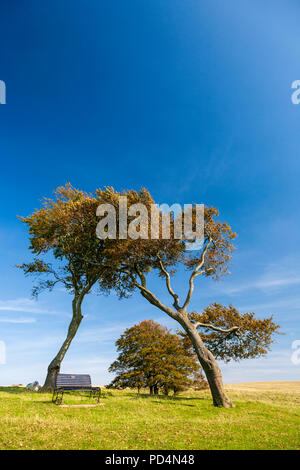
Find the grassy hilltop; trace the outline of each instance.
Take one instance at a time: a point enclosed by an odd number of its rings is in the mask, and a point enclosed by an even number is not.
[[[92,402],[77,394],[66,395],[63,407],[52,405],[50,394],[29,392],[22,388],[0,387],[0,449],[148,449],[155,450],[234,449],[300,449],[300,382],[263,382],[227,385],[227,390],[237,407],[233,409],[217,409],[212,406],[208,391],[194,392],[187,392],[175,398],[171,397],[142,395],[138,397],[133,391],[104,391],[103,405],[88,407],[71,405],[84,405]]]

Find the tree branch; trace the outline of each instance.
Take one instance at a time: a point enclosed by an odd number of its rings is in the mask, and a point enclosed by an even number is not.
[[[173,305],[176,310],[180,310],[179,303],[179,297],[173,290],[171,286],[170,274],[169,273],[166,269],[163,263],[159,254],[157,254],[157,258],[159,262],[160,267],[162,272],[164,273],[166,281],[166,284],[168,291],[172,297],[173,297],[174,301]]]
[[[211,329],[215,331],[227,334],[230,334],[234,332],[238,332],[239,328],[240,327],[236,326],[229,328],[225,329],[223,328],[217,327],[209,323],[196,322],[192,321],[192,322],[196,328],[201,327]]]
[[[170,308],[164,304],[156,297],[154,293],[147,289],[146,284],[146,279],[143,273],[135,266],[136,271],[140,278],[141,284],[137,282],[136,278],[132,274],[131,272],[125,269],[119,270],[130,277],[133,283],[140,291],[142,296],[147,299],[150,303],[166,313],[172,318],[176,320],[178,319],[178,314]]]
[[[198,271],[203,267],[205,260],[205,256],[212,241],[213,240],[209,239],[201,255],[201,257],[200,261],[192,273],[189,280],[189,290],[186,299],[182,308],[183,311],[186,311],[188,305],[189,305],[194,289],[194,278],[199,275],[203,273],[205,271]]]

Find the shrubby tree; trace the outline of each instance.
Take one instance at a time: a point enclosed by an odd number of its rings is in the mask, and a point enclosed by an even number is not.
[[[157,394],[160,390],[167,395],[171,389],[175,394],[195,384],[198,388],[206,385],[202,375],[194,353],[184,338],[170,332],[167,328],[151,320],[146,320],[126,330],[117,341],[116,344],[119,355],[117,359],[110,367],[109,371],[117,374],[110,386],[117,388],[144,388],[149,387],[150,394]]]

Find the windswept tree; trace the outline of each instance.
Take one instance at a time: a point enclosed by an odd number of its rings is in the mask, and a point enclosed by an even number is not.
[[[68,186],[57,189],[54,200],[45,199],[43,207],[21,221],[28,225],[30,236],[30,248],[34,256],[33,260],[20,266],[26,274],[33,274],[41,279],[34,289],[34,295],[44,288],[51,290],[58,283],[62,283],[73,296],[72,304],[73,314],[66,338],[60,350],[49,366],[44,389],[53,388],[55,375],[59,372],[61,363],[82,320],[81,306],[85,296],[96,286],[102,291],[116,290],[121,297],[129,294],[133,289],[137,289],[146,300],[179,323],[190,340],[210,387],[215,406],[232,407],[232,403],[224,391],[221,371],[215,359],[219,357],[226,360],[265,355],[272,342],[273,334],[278,328],[271,317],[263,320],[256,319],[253,313],[241,314],[234,308],[213,304],[201,313],[189,309],[197,276],[218,278],[226,274],[234,247],[233,242],[236,235],[228,224],[219,221],[217,209],[204,207],[204,237],[197,250],[188,251],[189,243],[196,241],[192,232],[177,240],[176,233],[178,218],[170,217],[169,235],[165,236],[162,210],[158,212],[158,231],[153,238],[151,218],[154,201],[147,190],[115,192],[113,188],[98,189],[93,196]],[[172,287],[171,280],[177,268],[183,266],[190,271],[186,294],[182,301]],[[172,301],[171,306],[155,295],[148,285],[149,272],[156,272],[164,283]],[[96,215],[102,217],[102,236],[96,238],[95,230],[99,219]],[[193,226],[196,220],[195,206],[192,212]],[[130,233],[130,237],[124,237],[124,230]],[[127,217],[124,227],[124,212]]]
[[[86,295],[95,287],[100,291],[107,291],[113,286],[118,289],[112,269],[106,269],[105,265],[109,265],[108,255],[105,248],[105,242],[96,238],[95,225],[95,216],[98,204],[97,199],[91,195],[76,189],[69,184],[56,189],[54,199],[44,199],[43,206],[27,217],[20,217],[21,221],[28,226],[30,238],[30,249],[33,255],[33,260],[19,266],[26,274],[35,276],[37,281],[33,289],[33,295],[36,296],[44,289],[51,291],[56,285],[62,285],[72,296],[72,318],[68,328],[66,337],[60,349],[48,366],[48,371],[43,390],[53,390],[56,373],[59,373],[62,361],[79,327],[83,317],[82,310],[82,303]],[[120,290],[118,294],[123,295],[124,291]]]
[[[194,385],[199,387],[200,383],[205,384],[199,365],[196,360],[194,352],[188,347],[184,338],[172,333],[165,327],[151,320],[146,320],[126,330],[117,341],[116,344],[119,355],[117,359],[110,367],[109,371],[117,374],[110,386],[118,388],[149,388],[151,394],[158,394],[160,389],[166,395],[172,389],[176,393],[179,391]]]
[[[119,283],[129,284],[140,291],[141,295],[150,303],[168,315],[180,324],[192,345],[208,381],[215,406],[230,408],[234,406],[224,390],[221,371],[216,360],[217,357],[227,360],[261,356],[267,353],[273,340],[273,335],[279,327],[273,321],[272,317],[261,320],[255,318],[253,313],[240,314],[233,306],[226,307],[218,304],[212,304],[201,313],[189,310],[195,286],[195,280],[200,277],[217,279],[228,273],[229,264],[234,248],[233,241],[236,235],[228,224],[220,221],[217,209],[210,207],[204,207],[204,237],[201,243],[192,234],[184,235],[181,240],[175,238],[175,217],[170,213],[170,237],[163,237],[162,223],[163,215],[160,210],[159,219],[160,223],[158,237],[151,239],[150,226],[144,223],[145,219],[144,208],[136,206],[131,210],[131,204],[142,203],[148,213],[148,220],[151,220],[151,206],[154,202],[149,192],[143,189],[139,192],[131,191],[119,193],[110,188],[95,191],[99,202],[113,206],[117,221],[115,227],[119,227],[121,214],[120,198],[127,196],[128,211],[129,215],[127,229],[132,228],[132,222],[136,231],[140,230],[140,237],[121,239],[117,229],[116,234],[117,240],[110,240],[111,248],[111,256],[115,263],[120,276]],[[170,281],[176,270],[180,265],[190,272],[187,282],[187,293],[181,302]],[[171,305],[156,296],[147,283],[149,272],[156,272],[164,283],[171,300]],[[188,247],[191,242],[198,242],[198,250],[189,251]],[[192,210],[193,229],[196,221],[196,205]],[[137,220],[131,221],[135,214]],[[108,226],[110,220],[106,219]]]

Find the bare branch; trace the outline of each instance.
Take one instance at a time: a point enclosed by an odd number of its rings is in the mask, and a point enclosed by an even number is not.
[[[205,256],[212,241],[213,240],[209,239],[201,255],[201,257],[200,261],[192,273],[189,280],[189,290],[186,299],[182,308],[183,311],[186,311],[186,309],[190,302],[194,289],[194,278],[203,273],[205,271],[201,271],[199,270],[203,267],[205,260]]]
[[[136,272],[138,275],[140,279],[141,283],[141,284],[145,289],[146,285],[146,279],[143,273],[138,267],[136,264],[134,267]]]
[[[54,270],[50,268],[49,267],[49,271],[48,272],[54,276],[56,280],[55,283],[60,282],[62,283],[68,288],[72,287],[72,284],[67,282],[65,279],[59,277],[55,271],[56,270]]]
[[[120,272],[122,272],[130,277],[133,283],[140,291],[142,296],[147,299],[150,303],[166,313],[172,318],[176,320],[178,319],[178,314],[170,308],[164,304],[156,297],[154,293],[147,289],[146,284],[146,279],[143,273],[136,267],[137,274],[140,276],[141,284],[137,282],[136,278],[132,274],[131,272],[125,269],[121,269]]]
[[[164,273],[166,281],[166,284],[168,291],[172,297],[173,297],[174,301],[173,305],[176,310],[180,310],[179,303],[179,297],[173,290],[171,286],[170,274],[169,273],[166,269],[163,263],[159,254],[157,254],[157,258],[159,262],[160,267],[162,272]]]
[[[193,322],[195,327],[197,328],[199,327],[211,329],[215,331],[220,332],[225,334],[229,334],[234,332],[238,332],[239,328],[238,326],[230,327],[232,328],[225,329],[218,327],[215,326],[209,323],[195,322]]]

